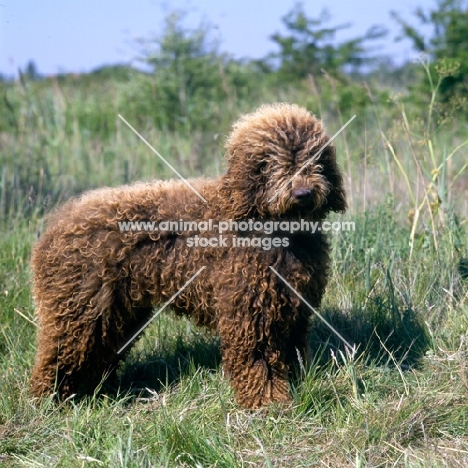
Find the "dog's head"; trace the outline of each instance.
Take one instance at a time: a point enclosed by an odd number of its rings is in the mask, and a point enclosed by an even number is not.
[[[231,212],[238,217],[259,217],[277,218],[302,216],[315,219],[323,219],[329,211],[344,212],[347,206],[344,193],[342,176],[336,161],[335,148],[331,145],[320,121],[305,109],[293,104],[275,104],[261,106],[254,113],[245,115],[234,125],[226,143],[228,162],[228,169],[222,180],[223,197],[227,196]]]

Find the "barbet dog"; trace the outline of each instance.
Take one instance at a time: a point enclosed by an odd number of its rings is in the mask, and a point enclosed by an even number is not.
[[[306,352],[311,312],[297,296],[296,291],[315,307],[319,306],[326,286],[329,267],[329,245],[323,232],[303,229],[285,233],[281,223],[322,222],[330,211],[345,212],[346,205],[342,176],[336,161],[335,151],[320,121],[305,109],[295,104],[263,105],[253,113],[243,116],[234,126],[226,142],[227,172],[218,178],[181,181],[159,181],[91,191],[69,201],[48,217],[46,231],[34,248],[32,257],[33,287],[39,325],[37,356],[31,379],[32,394],[41,396],[55,392],[62,397],[93,392],[105,376],[113,372],[130,347],[128,343],[135,331],[144,325],[155,312],[154,308],[172,298],[171,307],[176,314],[188,316],[194,323],[205,326],[219,334],[223,369],[236,393],[238,403],[247,408],[258,408],[273,402],[284,402],[290,399],[288,380],[292,366],[297,359],[297,351]],[[173,220],[188,222],[212,221],[210,227],[191,232],[182,229],[122,230],[124,223],[150,222],[155,224]],[[269,230],[239,230],[250,222],[268,224]],[[222,239],[215,226],[228,220],[232,229]],[[218,242],[201,242],[213,238]]]

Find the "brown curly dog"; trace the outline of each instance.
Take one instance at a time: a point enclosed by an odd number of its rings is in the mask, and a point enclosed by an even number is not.
[[[91,191],[66,203],[48,218],[48,228],[33,250],[32,263],[34,294],[39,323],[38,350],[31,380],[32,394],[39,396],[55,392],[62,397],[93,392],[104,377],[113,371],[125,353],[118,353],[136,331],[155,313],[154,307],[167,301],[182,289],[202,266],[206,267],[170,304],[176,314],[189,316],[195,323],[216,331],[220,336],[223,368],[236,392],[238,403],[247,408],[257,408],[272,402],[289,400],[288,374],[297,358],[297,351],[306,352],[311,312],[270,267],[274,268],[297,291],[314,306],[319,306],[326,284],[329,265],[329,246],[322,232],[306,231],[304,221],[322,221],[330,211],[343,212],[346,208],[342,179],[332,145],[319,151],[329,140],[320,121],[298,105],[276,104],[263,106],[253,113],[242,117],[234,126],[226,144],[228,163],[227,172],[218,178],[188,180],[206,202],[182,181],[159,181]],[[174,226],[169,229],[121,229],[126,223],[180,221],[213,221],[213,225],[189,231]],[[302,222],[302,230],[292,233],[285,231],[283,222]],[[216,229],[217,222],[236,220],[225,235]],[[269,228],[260,231],[258,222]]]

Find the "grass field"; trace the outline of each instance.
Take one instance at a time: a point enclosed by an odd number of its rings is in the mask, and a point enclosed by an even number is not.
[[[43,229],[42,217],[52,206],[87,188],[172,176],[169,169],[116,117],[119,112],[130,121],[134,114],[125,105],[125,91],[118,82],[109,92],[119,97],[113,101],[100,89],[81,94],[54,81],[29,88],[16,84],[7,94],[17,109],[12,131],[0,132],[1,168],[0,185],[0,466],[57,467],[245,467],[249,466],[286,467],[451,467],[468,466],[468,127],[457,120],[439,127],[429,108],[410,110],[396,97],[387,103],[356,109],[331,108],[316,98],[289,91],[261,94],[249,104],[231,97],[212,111],[221,115],[208,128],[183,131],[156,129],[142,118],[137,130],[186,176],[217,175],[224,170],[222,142],[231,121],[260,102],[282,101],[307,102],[310,109],[323,117],[329,133],[334,134],[355,113],[357,118],[336,140],[339,160],[345,174],[350,210],[342,219],[355,221],[356,231],[333,235],[332,273],[321,313],[358,351],[351,356],[333,334],[317,320],[310,338],[315,358],[309,370],[299,366],[301,376],[292,383],[293,404],[249,412],[236,406],[231,389],[221,373],[217,338],[167,314],[154,321],[120,369],[121,393],[58,404],[52,401],[36,402],[28,394],[28,379],[35,352],[36,324],[30,290],[29,258],[31,246]],[[96,103],[102,96],[105,131],[91,131],[98,125],[81,117],[96,115]]]

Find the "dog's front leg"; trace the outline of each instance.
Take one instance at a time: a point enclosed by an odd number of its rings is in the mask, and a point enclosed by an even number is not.
[[[255,315],[250,312],[242,317],[236,317],[224,315],[220,320],[219,329],[224,371],[230,379],[231,384],[236,393],[236,398],[239,404],[246,408],[258,408],[276,402],[285,402],[290,401],[288,378],[288,366],[286,362],[286,350],[278,336],[271,336],[275,333],[271,324],[266,323],[267,318],[263,314]],[[264,328],[271,327],[270,331]]]

